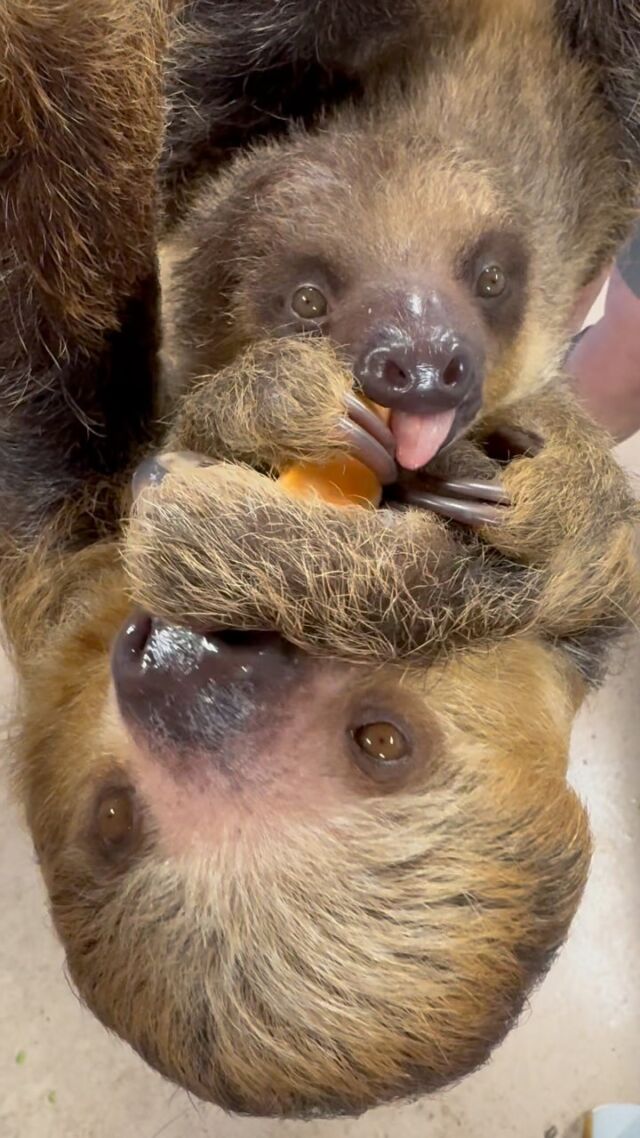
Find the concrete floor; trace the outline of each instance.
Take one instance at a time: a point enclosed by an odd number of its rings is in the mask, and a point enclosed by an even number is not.
[[[573,781],[590,805],[597,850],[589,888],[568,945],[519,1025],[487,1068],[438,1100],[374,1112],[356,1122],[285,1124],[230,1119],[215,1109],[198,1106],[154,1075],[120,1043],[109,1037],[78,1004],[64,977],[62,955],[45,916],[44,895],[27,838],[3,789],[0,795],[0,1138],[204,1138],[434,1138],[477,1135],[481,1138],[561,1138],[575,1116],[601,1102],[640,1100],[640,637],[621,661],[616,673],[581,716],[575,731]],[[640,482],[640,437],[623,447],[621,454]],[[10,676],[5,666],[0,677],[0,687],[9,700]]]

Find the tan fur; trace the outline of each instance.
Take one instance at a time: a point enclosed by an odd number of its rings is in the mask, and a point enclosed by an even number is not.
[[[594,74],[567,53],[538,7],[531,4],[529,17],[499,15],[465,44],[426,49],[413,76],[405,66],[402,84],[390,77],[371,93],[368,105],[338,110],[318,130],[257,146],[216,178],[205,180],[193,207],[167,242],[164,281],[166,339],[173,365],[168,378],[174,388],[206,377],[236,360],[235,399],[245,366],[241,353],[248,348],[246,385],[251,383],[254,345],[278,330],[271,312],[274,291],[289,287],[296,258],[317,259],[335,269],[347,296],[355,280],[393,286],[398,281],[426,278],[459,290],[457,259],[461,251],[486,230],[514,230],[524,238],[529,258],[523,321],[506,337],[488,330],[484,407],[490,411],[556,378],[576,291],[608,263],[631,222],[636,206],[637,175],[621,161],[614,122],[601,104]],[[225,401],[223,381],[211,396]],[[308,435],[316,424],[305,414]]]
[[[504,477],[516,501],[504,524],[462,544],[447,525],[429,513],[385,514],[297,501],[286,496],[277,484],[250,470],[222,463],[198,470],[178,465],[164,481],[141,499],[128,534],[127,567],[137,601],[145,608],[174,621],[194,623],[198,626],[276,627],[294,643],[350,659],[429,660],[442,651],[526,628],[551,636],[565,636],[593,627],[615,627],[637,611],[638,581],[634,541],[637,512],[623,476],[596,429],[579,417],[570,400],[550,395],[513,409],[513,424],[537,430],[550,439],[541,456],[514,461]]]
[[[539,457],[514,461],[503,477],[515,503],[503,526],[460,548],[456,535],[432,517],[397,519],[390,531],[388,517],[334,519],[331,511],[294,504],[256,476],[223,468],[167,483],[129,533],[128,565],[139,601],[169,617],[255,626],[272,622],[295,641],[355,658],[431,657],[432,652],[521,626],[564,637],[594,626],[606,630],[636,611],[637,587],[634,539],[635,505],[605,440],[565,394],[560,366],[575,292],[605,264],[629,223],[635,204],[635,181],[619,155],[619,136],[599,94],[593,71],[574,58],[556,34],[548,5],[508,10],[488,3],[451,42],[444,36],[402,85],[383,76],[365,107],[340,109],[319,129],[257,146],[217,178],[205,180],[197,200],[165,247],[164,306],[169,382],[178,400],[166,446],[276,470],[290,462],[324,461],[342,446],[337,428],[353,378],[331,320],[324,338],[297,337],[277,323],[278,298],[295,284],[297,260],[312,278],[316,261],[338,275],[336,328],[366,303],[358,283],[433,279],[459,291],[459,253],[485,231],[518,232],[529,257],[519,317],[506,331],[486,331],[487,369],[482,410],[472,434],[479,443],[500,426],[532,430],[545,444]],[[245,514],[278,518],[259,543],[239,542]],[[287,593],[306,598],[299,613],[288,609]],[[342,583],[346,569],[354,590],[347,609]],[[236,557],[224,566],[225,551],[232,534]],[[481,320],[462,297],[469,320]],[[211,584],[226,581],[213,602]],[[484,477],[503,476],[490,463]],[[169,535],[179,537],[177,559]],[[410,554],[420,549],[419,568]],[[200,531],[200,544],[186,539]]]
[[[635,600],[631,497],[602,437],[560,398],[517,402],[514,376],[555,375],[560,316],[545,321],[609,247],[626,211],[626,184],[617,189],[596,103],[585,107],[594,149],[578,171],[594,181],[587,216],[574,216],[575,166],[558,205],[566,157],[537,100],[531,113],[548,148],[550,190],[536,221],[537,283],[523,330],[494,386],[515,424],[543,431],[548,448],[535,458],[518,460],[504,473],[516,500],[504,526],[492,535],[461,534],[430,516],[312,508],[285,498],[268,478],[231,462],[186,472],[179,460],[159,489],[144,491],[123,537],[116,523],[134,447],[113,468],[97,462],[79,476],[63,431],[56,455],[63,497],[30,498],[21,515],[11,456],[15,450],[41,483],[44,431],[58,426],[34,396],[63,382],[45,369],[37,329],[60,351],[64,383],[86,375],[151,264],[156,237],[153,203],[162,114],[158,59],[166,29],[154,1],[35,4],[4,6],[0,24],[13,53],[8,100],[0,103],[0,136],[14,166],[2,185],[9,264],[29,325],[3,312],[0,343],[16,370],[14,387],[42,432],[28,442],[17,430],[1,460],[19,525],[3,514],[2,593],[6,625],[22,683],[14,770],[73,981],[89,1007],[158,1070],[202,1098],[238,1111],[286,1116],[345,1113],[442,1087],[479,1066],[504,1035],[565,936],[586,880],[590,845],[585,813],[565,781],[570,727],[586,689],[559,637],[624,627]],[[296,741],[272,725],[248,737],[255,764],[247,778],[194,791],[176,777],[164,802],[152,791],[159,764],[128,728],[115,707],[108,654],[134,597],[168,616],[277,627],[311,649],[305,689],[280,701],[317,732]],[[349,375],[330,346],[302,342],[258,343],[246,288],[238,308],[243,343],[229,337],[225,371],[193,388],[172,423],[167,445],[195,447],[216,457],[278,466],[283,457],[324,456]],[[412,782],[387,792],[354,774],[346,749],[345,710],[355,698],[402,713],[418,740]],[[96,802],[113,781],[133,786],[145,806],[141,844],[125,862],[110,863],[96,838]],[[451,157],[438,167],[437,204],[444,215],[467,205],[466,224],[507,208],[509,196],[486,168],[468,167],[461,182]],[[444,104],[432,89],[438,116],[461,109],[468,122],[491,91],[474,63],[469,97],[457,66]],[[176,851],[161,817],[185,810],[201,810],[202,829]],[[467,441],[448,461],[492,475],[498,468]],[[381,183],[377,188],[399,239],[412,216]],[[340,735],[325,788],[317,777],[332,730]],[[61,157],[68,133],[76,164],[49,166],[49,153]],[[296,800],[289,792],[301,758],[308,781]],[[421,115],[409,119],[404,171],[411,169],[410,133],[424,125]],[[551,47],[544,36],[530,58],[546,68]],[[517,173],[523,188],[540,160],[536,151]],[[564,272],[551,299],[547,275]],[[72,112],[61,116],[59,102],[68,94]],[[344,142],[358,125],[347,116]],[[232,360],[249,343],[240,370]]]
[[[431,674],[377,677],[389,691],[401,681],[404,694],[436,717],[444,745],[421,784],[405,795],[367,797],[313,823],[303,815],[257,830],[249,823],[229,842],[166,861],[161,837],[149,832],[143,853],[123,876],[99,865],[84,830],[94,788],[116,763],[127,766],[127,737],[105,730],[108,752],[99,741],[105,714],[105,651],[125,610],[117,572],[110,592],[106,575],[62,636],[25,674],[24,698],[30,711],[21,739],[19,779],[72,976],[88,1006],[160,1070],[203,1098],[256,1114],[354,1113],[388,1099],[436,1089],[481,1064],[512,1021],[526,992],[560,945],[584,884],[589,846],[585,815],[563,780],[569,729],[575,703],[571,673],[553,651],[523,640],[434,669]],[[64,709],[65,732],[50,730]]]

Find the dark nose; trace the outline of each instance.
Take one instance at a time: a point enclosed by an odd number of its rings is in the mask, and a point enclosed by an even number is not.
[[[375,402],[383,406],[411,413],[426,414],[454,409],[482,386],[482,362],[472,348],[453,335],[439,334],[421,343],[403,340],[386,333],[379,333],[356,362],[354,374],[364,393]]]
[[[173,747],[190,747],[211,752],[227,745],[230,736],[249,729],[255,722],[256,711],[277,705],[278,694],[296,669],[299,655],[296,649],[275,632],[248,632],[226,629],[204,634],[162,622],[145,614],[135,614],[122,627],[112,652],[112,671],[117,698],[122,714],[140,730]]]

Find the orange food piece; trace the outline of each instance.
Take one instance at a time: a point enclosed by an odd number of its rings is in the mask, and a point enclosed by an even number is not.
[[[356,458],[349,455],[321,464],[297,464],[286,469],[279,478],[279,483],[284,490],[297,497],[306,497],[314,495],[329,503],[336,505],[356,504],[378,506],[381,498],[381,486],[376,476]]]
[[[356,504],[375,508],[380,504],[382,489],[377,476],[355,456],[345,454],[323,463],[294,464],[283,471],[279,478],[279,484],[286,491],[297,497],[316,496],[328,503],[341,506]],[[388,422],[390,411],[360,396],[363,402],[376,412],[384,422]]]

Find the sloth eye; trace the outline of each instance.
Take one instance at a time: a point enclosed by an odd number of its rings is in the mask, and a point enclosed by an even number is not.
[[[358,765],[364,773],[380,781],[389,781],[398,776],[404,768],[410,755],[410,745],[405,735],[395,725],[385,721],[364,724],[353,731],[352,736],[355,747],[355,758]]]
[[[493,264],[484,268],[479,275],[476,284],[476,292],[480,297],[489,298],[494,298],[499,296],[504,292],[506,285],[506,275],[499,265]]]
[[[291,299],[291,307],[296,316],[305,321],[311,321],[321,319],[328,313],[328,302],[321,290],[312,285],[303,285],[295,291]]]
[[[95,825],[100,842],[107,853],[117,853],[124,852],[130,848],[138,832],[138,814],[133,791],[128,788],[117,788],[106,793],[99,801],[95,817]]]

